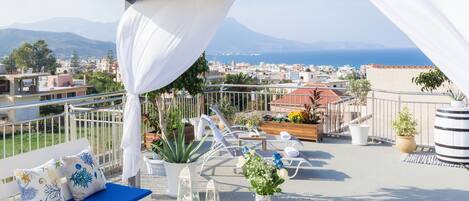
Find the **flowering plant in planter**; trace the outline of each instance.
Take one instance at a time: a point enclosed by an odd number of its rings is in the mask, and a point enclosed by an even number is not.
[[[277,152],[274,156],[274,160],[273,163],[268,162],[261,157],[257,155],[254,150],[249,150],[247,147],[243,147],[243,156],[239,157],[237,167],[242,169],[244,177],[247,179],[251,186],[250,189],[255,192],[257,196],[269,196],[273,195],[282,191],[280,187],[283,183],[289,179],[287,170],[285,169],[281,160],[281,156]]]

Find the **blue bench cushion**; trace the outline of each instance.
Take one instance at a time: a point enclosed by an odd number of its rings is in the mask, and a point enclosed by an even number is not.
[[[153,193],[149,190],[130,187],[112,183],[107,183],[106,185],[106,189],[96,193],[90,196],[83,201],[108,201],[106,200],[113,201],[137,201]]]

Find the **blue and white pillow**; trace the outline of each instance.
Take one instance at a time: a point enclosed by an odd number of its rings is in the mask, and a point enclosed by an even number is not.
[[[66,200],[64,195],[64,191],[69,189],[64,189],[62,184],[60,168],[61,162],[53,159],[42,165],[36,168],[28,169],[18,169],[14,171],[15,178],[18,184],[20,191],[21,200],[26,201],[62,201]]]
[[[106,180],[104,175],[102,171],[98,166],[97,162],[95,158],[90,150],[85,150],[74,156],[67,156],[62,158],[62,162],[64,163],[64,173],[67,179],[68,185],[73,198],[78,201],[82,200],[91,195],[97,192],[105,189]]]

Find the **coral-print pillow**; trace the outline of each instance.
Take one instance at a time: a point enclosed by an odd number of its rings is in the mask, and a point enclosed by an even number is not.
[[[101,190],[105,189],[106,180],[102,171],[98,166],[95,158],[90,150],[85,150],[76,155],[61,158],[64,165],[64,169],[65,175],[67,179],[68,185],[73,198],[78,201],[82,200],[91,195]]]
[[[36,168],[28,169],[18,169],[14,171],[15,178],[18,184],[20,191],[21,200],[26,201],[61,201],[65,200],[61,183],[60,170],[60,161],[53,159],[42,165]]]

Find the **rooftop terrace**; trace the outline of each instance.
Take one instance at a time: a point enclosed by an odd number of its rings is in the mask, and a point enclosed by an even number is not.
[[[284,192],[272,200],[438,200],[465,200],[469,195],[469,171],[463,168],[447,167],[407,163],[401,161],[402,156],[391,144],[383,143],[378,143],[367,146],[358,146],[350,145],[349,139],[341,137],[328,137],[321,143],[306,142],[304,148],[306,156],[313,162],[314,168],[301,171],[297,177],[287,182],[282,188]],[[197,177],[197,185],[199,190],[203,192],[208,179],[214,179],[217,183],[220,191],[221,201],[254,200],[253,194],[248,189],[248,184],[242,175],[234,173],[234,168],[237,161],[218,160],[212,161],[202,177]],[[142,176],[142,187],[152,189],[154,193],[151,198],[154,200],[175,200],[165,196],[166,184],[165,178],[148,175],[143,169]]]
[[[463,200],[469,197],[469,171],[463,168],[409,163],[401,161],[403,156],[393,146],[395,139],[390,123],[400,109],[406,105],[419,123],[417,142],[421,150],[431,153],[433,145],[433,118],[436,108],[446,105],[446,102],[414,100],[405,97],[426,97],[430,94],[409,94],[374,90],[369,95],[366,106],[358,108],[351,104],[351,97],[341,96],[339,100],[331,101],[321,109],[324,113],[323,128],[326,135],[322,143],[306,142],[302,150],[312,162],[314,167],[300,171],[298,175],[283,186],[284,193],[274,197],[274,200]],[[122,134],[122,103],[123,93],[113,93],[79,97],[0,107],[0,111],[19,110],[37,107],[52,106],[64,106],[62,111],[26,121],[0,123],[0,158],[5,158],[48,146],[80,138],[87,138],[99,159],[99,164],[110,173],[114,173],[121,168],[122,160],[120,145]],[[185,117],[194,118],[208,112],[208,107],[226,98],[241,112],[249,112],[256,111],[276,113],[270,105],[272,101],[279,99],[300,87],[266,86],[216,85],[208,87],[204,93],[196,96],[180,95],[176,97],[168,97],[168,101],[174,101],[183,111]],[[254,200],[253,194],[249,192],[247,182],[241,175],[234,172],[236,161],[211,160],[202,177],[196,177],[198,189],[203,192],[208,179],[215,179],[222,200]],[[371,126],[369,139],[371,143],[367,146],[351,146],[347,126],[352,121],[366,122]],[[164,195],[166,188],[165,178],[146,174],[146,168],[142,168],[141,181],[142,187],[152,189],[154,194],[147,200],[172,200]],[[143,111],[155,110],[148,103],[147,97],[142,97]],[[290,98],[308,96],[311,94],[290,94]],[[118,181],[119,171],[117,171],[115,181]],[[147,126],[142,131],[148,131]]]

